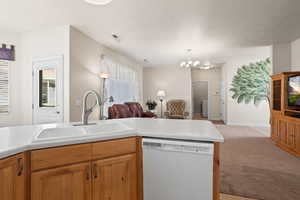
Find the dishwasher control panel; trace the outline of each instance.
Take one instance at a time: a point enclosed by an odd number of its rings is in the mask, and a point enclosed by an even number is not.
[[[212,155],[214,147],[213,143],[199,142],[193,142],[177,140],[170,140],[158,139],[144,138],[143,141],[143,148],[148,148],[160,150],[169,151],[185,152],[190,153],[196,153],[207,154]]]

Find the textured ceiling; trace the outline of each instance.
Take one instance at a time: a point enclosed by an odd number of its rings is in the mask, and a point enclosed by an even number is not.
[[[270,45],[274,43],[285,42],[293,40],[300,36],[300,0],[294,0],[114,0],[106,6],[92,6],[81,0],[0,0],[1,10],[0,29],[22,32],[46,26],[71,24],[86,34],[103,44],[133,57],[142,62],[146,57],[150,66],[175,65],[182,59],[187,57],[186,49],[193,49],[191,57],[196,57],[200,59],[217,59],[230,49],[234,48]],[[117,42],[110,36],[114,33],[119,34],[121,42]]]

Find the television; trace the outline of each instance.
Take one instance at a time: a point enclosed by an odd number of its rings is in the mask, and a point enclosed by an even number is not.
[[[288,89],[288,105],[289,109],[293,109],[300,110],[300,75],[296,75],[298,76],[292,76],[288,77]]]

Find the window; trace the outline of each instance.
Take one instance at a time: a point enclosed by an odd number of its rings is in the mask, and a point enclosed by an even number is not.
[[[121,104],[125,102],[132,102],[137,101],[137,94],[136,87],[134,81],[128,80],[119,80],[109,79],[107,82],[107,88],[106,86],[108,98],[109,97],[112,96],[114,100],[114,103],[119,103]]]
[[[9,64],[8,62],[0,61],[0,113],[8,113],[9,111]]]
[[[139,89],[138,82],[138,75],[137,71],[126,65],[115,61],[113,59],[107,58],[105,57],[103,62],[102,65],[102,71],[105,70],[109,75],[109,79],[107,80],[106,89],[105,87],[106,96],[108,97],[112,96],[114,100],[114,104],[117,103],[122,103],[132,101],[138,101],[139,98],[138,93]]]
[[[104,115],[107,115],[107,111],[109,106],[113,104],[122,104],[125,102],[135,102],[140,100],[139,93],[138,72],[128,65],[117,62],[109,57],[105,57],[101,64],[101,71],[109,74],[109,77],[106,83],[105,94],[106,97],[113,97],[114,102],[106,102],[104,106]]]
[[[49,69],[45,69],[39,70],[39,107],[56,107],[56,69],[50,68]]]

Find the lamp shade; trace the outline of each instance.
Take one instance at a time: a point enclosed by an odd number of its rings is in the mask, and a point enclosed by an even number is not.
[[[103,79],[108,79],[109,78],[109,74],[107,73],[102,72],[102,73],[99,74],[99,77]]]
[[[164,90],[160,90],[157,92],[157,96],[161,98],[165,97],[166,96],[166,92]]]
[[[94,5],[105,5],[111,2],[113,0],[84,0],[88,3]]]

